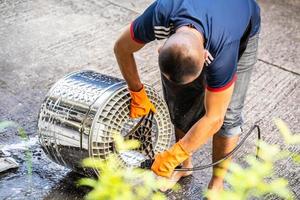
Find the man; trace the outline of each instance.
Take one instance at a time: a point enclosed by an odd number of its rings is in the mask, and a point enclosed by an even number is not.
[[[217,161],[233,150],[237,143],[243,121],[241,114],[253,66],[256,61],[258,34],[260,26],[260,10],[255,0],[157,0],[148,7],[143,14],[133,21],[116,42],[114,49],[117,60],[122,73],[128,85],[132,99],[131,101],[130,116],[134,118],[144,116],[151,110],[155,112],[155,108],[149,100],[142,84],[139,78],[133,54],[146,44],[156,39],[167,39],[164,44],[159,50],[159,60],[164,95],[175,129],[177,143],[168,150],[157,155],[151,169],[158,175],[167,177],[176,182],[182,177],[190,175],[192,172],[172,172],[176,166],[182,164],[182,167],[192,167],[192,154],[204,144],[209,138],[213,137],[213,148],[212,157],[213,161]],[[213,168],[213,173],[208,188],[218,191],[223,190],[223,180],[230,161],[228,160]]]

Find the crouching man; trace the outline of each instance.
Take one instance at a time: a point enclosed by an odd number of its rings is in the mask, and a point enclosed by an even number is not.
[[[177,142],[168,150],[157,155],[151,169],[159,176],[167,177],[175,183],[182,177],[190,175],[192,172],[174,172],[175,167],[182,163],[182,167],[192,167],[192,154],[212,137],[213,143],[212,161],[218,161],[235,148],[241,132],[243,106],[253,67],[257,59],[258,34],[260,27],[260,10],[255,0],[157,0],[146,9],[143,14],[136,18],[115,43],[114,51],[121,71],[128,85],[132,99],[131,100],[130,116],[134,118],[146,115],[151,110],[155,112],[155,108],[148,98],[143,85],[139,77],[133,53],[139,50],[148,43],[156,39],[166,39],[165,43],[159,50],[158,64],[160,69],[164,96],[168,106],[172,121],[174,125]],[[223,189],[223,181],[230,159],[213,168],[213,174],[207,188],[219,191]],[[218,177],[215,173],[219,170]]]

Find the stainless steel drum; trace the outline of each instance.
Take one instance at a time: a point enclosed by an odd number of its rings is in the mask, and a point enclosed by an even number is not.
[[[160,96],[150,87],[146,85],[146,90],[149,97],[157,109],[157,113],[153,115],[149,115],[142,119],[138,119],[134,120],[129,118],[129,112],[130,96],[126,84],[123,80],[91,71],[80,71],[69,75],[61,79],[51,88],[42,104],[39,116],[38,124],[39,140],[46,154],[55,162],[70,168],[78,172],[87,174],[89,172],[81,167],[81,162],[83,158],[90,157],[104,159],[112,153],[116,153],[120,161],[124,166],[133,167],[138,167],[143,161],[152,157],[157,153],[165,150],[169,147],[173,133],[173,127],[171,124],[167,106]],[[113,135],[114,132],[118,132],[127,139],[137,139],[141,141],[141,147],[137,150],[133,151],[117,152],[114,146]]]

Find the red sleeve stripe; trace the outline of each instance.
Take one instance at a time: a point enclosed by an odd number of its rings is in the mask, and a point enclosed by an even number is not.
[[[130,26],[130,35],[132,40],[140,44],[144,44],[144,42],[136,38],[135,39],[134,32],[133,28],[134,29],[133,23],[135,22],[132,22]]]
[[[235,74],[231,81],[226,84],[225,86],[218,88],[214,88],[207,86],[207,90],[214,92],[218,92],[223,91],[230,87],[237,79],[237,74]]]

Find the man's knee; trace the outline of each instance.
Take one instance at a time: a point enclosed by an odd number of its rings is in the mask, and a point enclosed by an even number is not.
[[[239,125],[232,127],[227,127],[223,125],[220,130],[219,130],[217,134],[221,136],[229,138],[232,137],[239,136],[242,132],[242,130],[241,125]]]
[[[240,112],[235,114],[232,113],[232,115],[226,115],[222,126],[220,130],[219,130],[217,134],[218,134],[225,137],[232,137],[240,135],[242,133],[243,117],[241,113]]]
[[[244,122],[244,121],[241,109],[235,109],[237,110],[230,109],[232,110],[227,110],[227,112],[225,116],[223,124],[221,128],[218,132],[217,134],[218,134],[225,137],[232,137],[240,135],[242,132],[242,128],[241,128]]]
[[[186,133],[182,130],[176,127],[175,126],[175,131],[176,141],[177,141],[184,137]]]

